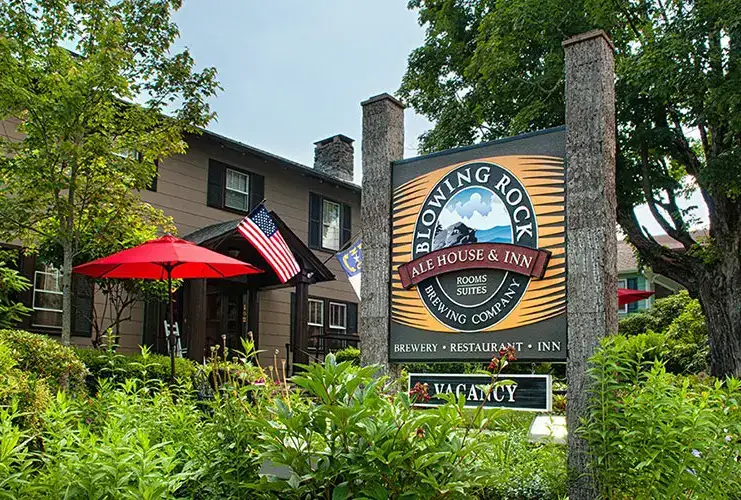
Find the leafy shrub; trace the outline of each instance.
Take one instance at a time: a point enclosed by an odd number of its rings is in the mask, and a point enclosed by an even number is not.
[[[62,345],[58,342],[45,336],[20,330],[0,330],[0,343],[9,347],[14,353],[17,369],[27,373],[34,379],[44,379],[49,385],[50,389],[54,392],[59,389],[78,390],[84,389],[84,382],[86,374],[86,368],[73,349]]]
[[[51,400],[51,396],[48,385],[45,379],[34,376],[17,368],[17,353],[7,345],[0,343],[0,407],[14,408],[14,416],[23,428],[34,429],[39,428],[39,418]],[[0,461],[2,454],[0,450]]]
[[[90,389],[94,391],[101,380],[108,380],[114,382],[122,382],[127,379],[134,378],[146,381],[169,381],[171,369],[169,356],[148,353],[122,354],[109,350],[85,348],[77,348],[76,353],[88,368],[89,374],[86,381]],[[185,380],[190,380],[196,374],[196,365],[192,360],[181,358],[175,358],[175,369],[176,377]]]
[[[650,330],[657,332],[665,332],[670,326],[685,310],[689,305],[696,304],[699,306],[699,302],[691,298],[686,290],[682,290],[677,293],[655,301],[650,309],[628,315],[619,321],[619,333],[623,335],[630,336],[646,332]]]
[[[336,361],[339,363],[347,361],[351,362],[356,365],[360,365],[360,349],[353,347],[345,347],[347,348],[338,351],[334,353]]]
[[[482,457],[482,461],[487,469],[498,471],[485,480],[485,488],[482,498],[497,500],[516,500],[525,499],[554,500],[566,497],[567,474],[565,446],[553,444],[533,444],[528,442],[525,429],[510,429],[506,435],[502,435],[498,445],[490,447]]]
[[[589,404],[590,415],[583,426],[583,435],[589,443],[593,468],[605,498],[739,498],[741,494],[741,465],[736,459],[741,452],[741,414],[738,397],[741,381],[734,379],[721,381],[669,374],[661,361],[651,361],[656,347],[647,341],[643,353],[634,346],[627,348],[630,340],[621,335],[604,339],[600,350],[592,357],[589,375],[595,385]]]
[[[198,438],[199,415],[193,404],[186,400],[173,401],[173,394],[166,391],[155,394],[145,390],[145,386],[131,382],[119,390],[113,390],[110,383],[104,381],[96,398],[89,400],[69,397],[60,392],[44,415],[43,451],[24,451],[16,444],[11,472],[17,477],[10,485],[3,485],[0,476],[0,492],[12,498],[172,498],[193,474],[188,468],[189,457],[186,450],[189,444]],[[7,436],[14,439],[10,444],[17,443],[22,439],[7,414],[0,412],[0,431],[4,441]],[[33,474],[26,473],[32,467]]]
[[[708,369],[709,346],[705,320],[700,303],[696,300],[690,298],[685,290],[673,295],[656,301],[652,308],[646,311],[630,315],[620,321],[619,332],[630,339],[628,344],[621,346],[637,352],[644,352],[652,359],[663,361],[668,371],[674,373],[698,373]],[[645,341],[653,343],[653,349],[644,348]],[[631,337],[638,337],[634,342]]]
[[[415,410],[409,397],[404,393],[391,394],[383,378],[373,378],[378,367],[355,367],[350,362],[336,363],[334,356],[329,355],[323,364],[313,364],[292,380],[311,400],[310,404],[294,407],[279,399],[269,409],[271,420],[262,426],[260,437],[255,444],[263,458],[290,469],[290,477],[286,479],[271,476],[254,485],[258,492],[280,492],[280,498],[313,498],[322,497],[343,498],[436,498],[440,497],[471,498],[480,493],[482,479],[488,474],[477,461],[481,453],[492,446],[481,428],[472,431],[464,414],[464,396],[439,408],[423,411]]]

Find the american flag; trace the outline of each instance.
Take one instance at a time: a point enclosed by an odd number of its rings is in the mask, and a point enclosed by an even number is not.
[[[255,247],[275,271],[283,284],[300,272],[300,268],[297,262],[279,231],[277,226],[263,204],[261,204],[239,223],[238,231]]]

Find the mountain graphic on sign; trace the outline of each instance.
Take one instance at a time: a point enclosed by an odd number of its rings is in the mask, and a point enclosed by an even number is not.
[[[485,186],[471,186],[460,191],[447,202],[443,208],[438,219],[438,226],[434,233],[433,250],[464,244],[477,243],[513,243],[513,237],[510,216],[504,204],[497,194]]]
[[[510,226],[496,226],[489,229],[483,230],[476,230],[475,235],[478,242],[489,243],[512,243],[513,240],[512,235],[512,230]]]

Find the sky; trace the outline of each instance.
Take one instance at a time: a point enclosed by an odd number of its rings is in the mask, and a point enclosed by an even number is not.
[[[210,104],[219,117],[208,126],[212,131],[309,166],[313,165],[313,142],[341,133],[355,139],[355,181],[360,183],[361,101],[384,92],[394,94],[400,85],[409,53],[424,42],[424,29],[418,25],[416,12],[407,9],[405,0],[186,0],[174,18],[181,31],[180,45],[189,49],[199,67],[216,66],[223,90]],[[424,118],[408,108],[405,112],[405,158],[417,156],[418,135],[433,126]],[[641,221],[652,234],[663,233],[644,206],[637,210]],[[700,217],[706,219],[707,210],[696,195],[688,204],[701,205]]]

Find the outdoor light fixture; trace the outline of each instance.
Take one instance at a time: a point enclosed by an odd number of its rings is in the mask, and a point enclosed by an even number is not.
[[[236,248],[229,248],[227,252],[229,256],[233,258],[237,258],[239,256],[240,252],[240,250]]]
[[[528,438],[530,442],[552,442],[558,444],[566,444],[567,440],[567,428],[565,416],[544,415],[538,415],[533,420],[529,429]]]

